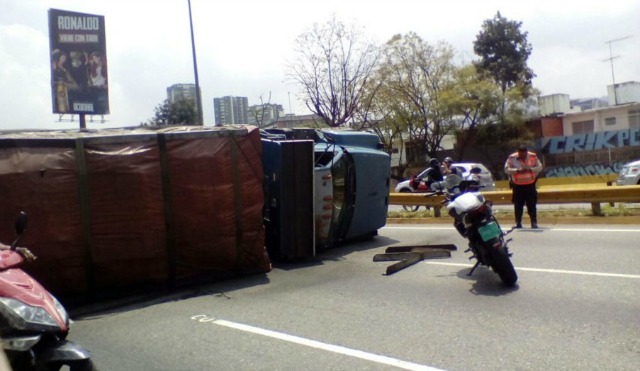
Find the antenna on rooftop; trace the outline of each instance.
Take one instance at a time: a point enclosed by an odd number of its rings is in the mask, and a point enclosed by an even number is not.
[[[620,41],[631,38],[634,35],[629,35],[627,36],[611,40],[604,42],[609,45],[610,57],[602,61],[610,61],[612,74],[612,78],[614,95],[614,104],[616,105],[618,104],[617,97],[617,91],[615,83],[615,78],[614,71],[613,60],[620,57],[619,55],[617,56],[613,56],[612,51],[612,43]]]

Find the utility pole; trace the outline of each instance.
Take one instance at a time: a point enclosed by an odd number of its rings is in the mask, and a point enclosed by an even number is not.
[[[612,43],[619,41],[621,41],[632,37],[632,35],[631,35],[623,37],[607,41],[605,43],[609,45],[610,56],[609,58],[604,60],[606,63],[606,61],[610,61],[611,66],[612,80],[614,95],[614,105],[618,105],[617,95],[617,91],[615,83],[615,78],[614,71],[613,60],[620,57],[621,56],[613,56],[612,51]]]
[[[191,34],[192,51],[194,71],[195,82],[196,96],[197,112],[198,116],[198,125],[203,126],[203,115],[202,102],[199,82],[197,64],[196,51],[194,37],[194,32],[192,18],[191,4],[190,0],[188,0],[189,18]]]

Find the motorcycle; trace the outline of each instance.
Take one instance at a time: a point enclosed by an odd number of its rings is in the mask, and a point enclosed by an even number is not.
[[[409,185],[414,191],[419,192],[446,192],[454,194],[459,194],[460,190],[459,188],[460,184],[463,180],[461,176],[454,174],[444,176],[444,180],[440,181],[434,181],[428,176],[424,178],[420,179],[415,176],[409,180]]]
[[[74,371],[84,371],[95,370],[89,352],[66,339],[69,332],[70,319],[62,304],[33,278],[19,267],[26,259],[17,249],[17,244],[26,228],[27,216],[22,211],[15,222],[16,237],[9,249],[0,250],[0,335],[1,343],[11,367],[15,370],[59,370],[63,365]]]
[[[485,200],[484,196],[478,192],[480,187],[477,181],[464,180],[460,184],[460,193],[456,194],[445,192],[435,192],[435,194],[444,194],[446,206],[449,214],[454,220],[454,226],[461,236],[467,239],[469,248],[464,252],[472,252],[470,259],[476,259],[476,263],[468,274],[470,276],[479,265],[490,267],[497,274],[506,286],[514,286],[518,278],[514,267],[510,259],[512,255],[509,251],[508,244],[512,239],[505,240],[505,236],[514,230],[503,232],[497,220],[493,214],[491,201]]]

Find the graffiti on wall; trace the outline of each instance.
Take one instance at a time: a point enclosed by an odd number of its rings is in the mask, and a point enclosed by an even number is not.
[[[580,134],[569,136],[562,136],[546,138],[541,138],[537,146],[543,154],[558,154],[587,151],[602,150],[626,147],[631,146],[640,146],[640,128],[631,128],[631,129]]]
[[[570,165],[551,167],[548,168],[543,171],[543,177],[565,177],[582,176],[603,175],[618,174],[620,170],[625,163],[620,162],[616,162],[612,164],[604,164]]]

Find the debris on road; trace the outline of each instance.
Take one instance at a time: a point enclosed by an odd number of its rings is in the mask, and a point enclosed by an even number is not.
[[[447,244],[443,245],[430,245],[408,246],[391,246],[386,249],[384,254],[378,254],[374,255],[373,260],[375,262],[386,261],[399,261],[387,267],[386,275],[391,275],[420,261],[427,259],[447,258],[451,257],[451,251],[457,250],[456,246],[452,244]]]
[[[401,245],[391,246],[386,249],[386,253],[397,252],[418,252],[431,251],[434,249],[443,249],[453,251],[457,251],[457,246],[453,244],[440,244],[436,245],[411,245],[413,246]]]

